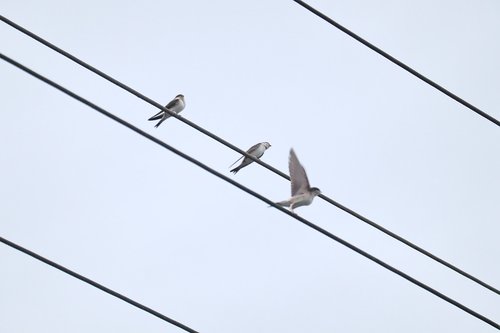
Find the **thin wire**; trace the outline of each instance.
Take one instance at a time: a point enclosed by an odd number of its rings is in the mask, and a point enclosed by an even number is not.
[[[440,258],[428,251],[418,246],[413,243],[378,224],[358,213],[345,206],[322,194],[318,195],[326,201],[353,216],[391,237],[410,247],[424,255],[430,258],[454,271],[471,280],[493,292],[500,295],[500,290],[488,284],[468,273],[444,260]]]
[[[61,265],[25,248],[0,236],[0,242],[1,242],[8,246],[26,254],[69,275],[107,293],[132,305],[161,319],[190,333],[199,333],[195,330],[148,307],[123,295],[92,280]]]
[[[295,2],[332,25],[356,40],[405,70],[453,99],[498,126],[500,126],[500,121],[468,102],[418,72],[402,62],[376,46],[361,37],[324,14],[303,1],[299,0],[292,0]]]
[[[144,95],[108,75],[83,61],[40,37],[28,30],[0,15],[0,19],[17,30],[23,33],[66,57],[85,68],[123,89],[148,103],[170,114],[174,117],[218,142],[246,157],[250,158],[257,163],[278,175],[290,181],[290,177],[281,171],[273,167],[249,154],[225,140],[196,124],[180,116]],[[500,295],[500,290],[488,284],[468,273],[403,238],[363,216],[348,208],[325,195],[321,193],[320,198],[337,207],[347,213],[357,218],[393,238],[399,241],[454,271],[499,295]]]
[[[55,88],[124,126],[194,164],[215,176],[231,184],[236,187],[297,220],[309,227],[317,231],[387,269],[405,279],[429,292],[497,329],[500,329],[500,325],[495,322],[438,291],[368,253],[337,236],[305,219],[278,205],[269,199],[213,169],[194,158],[173,147],[111,113],[67,89],[0,53],[0,58]]]

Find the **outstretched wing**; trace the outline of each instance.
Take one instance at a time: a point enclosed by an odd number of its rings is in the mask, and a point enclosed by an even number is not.
[[[289,158],[289,169],[291,181],[291,192],[292,196],[299,194],[305,193],[310,187],[308,179],[306,173],[304,169],[300,163],[293,149],[291,148]]]

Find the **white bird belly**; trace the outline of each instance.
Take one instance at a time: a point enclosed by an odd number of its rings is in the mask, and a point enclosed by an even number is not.
[[[313,196],[308,193],[304,193],[293,197],[292,203],[292,207],[295,208],[303,206],[310,205],[312,202],[314,198]]]

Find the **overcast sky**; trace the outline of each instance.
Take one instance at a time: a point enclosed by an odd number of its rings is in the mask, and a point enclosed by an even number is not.
[[[323,193],[492,285],[500,288],[500,153],[500,128],[399,68],[290,0],[224,1],[2,1],[1,14],[164,105],[180,92],[185,95],[187,107],[181,115],[244,149],[264,140],[273,144],[262,159],[286,173],[289,148],[293,146],[313,185],[319,187]],[[391,332],[494,332],[492,327],[213,176],[4,62],[0,63],[1,133],[0,235],[30,249],[204,333]],[[338,1],[315,0],[310,4],[417,70],[498,119],[500,98],[500,2],[494,0],[468,1]],[[0,243],[0,332],[177,332],[181,330]],[[2,52],[221,172],[230,175],[228,168],[240,155],[173,118],[156,128],[146,120],[158,110],[2,23],[0,29]],[[298,208],[297,213],[495,321],[500,323],[500,297],[386,236],[318,198],[310,206]],[[231,177],[275,201],[289,198],[290,183],[254,163]]]

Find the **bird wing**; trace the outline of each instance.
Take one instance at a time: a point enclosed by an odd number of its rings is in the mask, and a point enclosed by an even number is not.
[[[293,149],[291,148],[289,158],[289,169],[291,181],[291,192],[292,196],[299,194],[305,193],[310,187],[308,179],[305,171],[303,167],[300,163]]]
[[[260,143],[258,143],[254,145],[247,150],[247,154],[249,154],[253,156],[258,158],[259,157],[261,156],[256,156],[256,154],[255,154],[258,149],[260,145]]]
[[[163,114],[164,111],[162,110],[156,114],[148,119],[150,121],[157,120],[162,118]]]
[[[254,145],[247,150],[247,154],[249,154],[255,156],[254,154],[255,152],[258,148],[260,144],[260,143]],[[241,157],[228,167],[230,168],[231,167],[244,157],[246,158],[245,154],[244,156],[243,154]],[[252,159],[251,161],[253,161]]]
[[[178,97],[176,97],[164,107],[177,114],[178,114],[185,108],[185,104],[184,100]]]
[[[170,109],[174,108],[180,101],[176,98],[172,100],[165,106],[165,108]]]

